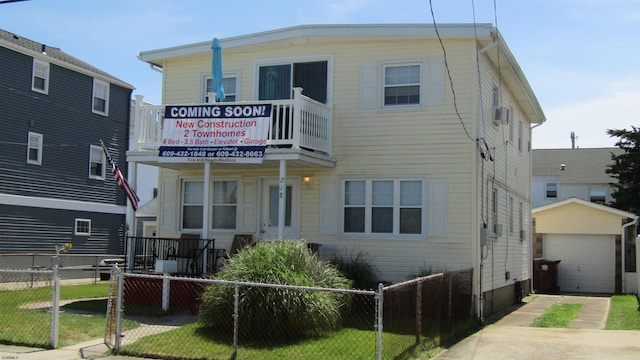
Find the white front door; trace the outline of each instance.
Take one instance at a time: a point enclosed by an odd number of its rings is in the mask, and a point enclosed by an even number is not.
[[[277,178],[267,178],[262,180],[261,193],[261,204],[260,240],[273,240],[279,238],[278,230],[279,212],[279,186]],[[287,179],[285,209],[285,217],[284,238],[289,239],[299,239],[299,198],[298,177]]]

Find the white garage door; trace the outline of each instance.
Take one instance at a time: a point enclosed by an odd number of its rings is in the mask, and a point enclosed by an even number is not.
[[[615,285],[615,244],[613,235],[579,235],[545,234],[543,242],[543,253],[545,258],[549,260],[562,260],[558,265],[558,285],[561,292],[613,293]]]

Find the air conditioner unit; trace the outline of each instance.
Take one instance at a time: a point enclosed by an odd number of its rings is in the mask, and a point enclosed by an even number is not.
[[[520,230],[520,240],[522,241],[526,239],[526,230]]]
[[[500,125],[507,124],[509,120],[510,115],[510,111],[509,108],[505,107],[494,107],[493,112],[493,120],[495,125]]]
[[[496,236],[501,236],[502,234],[502,224],[496,223],[494,224],[493,225],[493,231]]]

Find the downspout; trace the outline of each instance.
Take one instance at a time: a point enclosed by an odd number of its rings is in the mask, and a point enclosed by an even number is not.
[[[534,241],[536,240],[532,237],[534,236],[533,228],[532,207],[531,209],[532,203],[530,198],[529,201],[529,215],[529,232],[530,242],[529,244],[530,248],[531,260],[529,263],[529,272],[530,276],[529,291],[530,294],[533,293],[533,285],[534,287],[533,278],[534,271],[533,267]],[[530,151],[529,162],[529,195],[531,194],[532,180],[532,154]],[[529,139],[530,138],[532,144],[532,133],[533,129],[543,124],[542,122],[530,127]]]
[[[483,272],[483,252],[481,240],[484,236],[482,232],[486,231],[482,219],[483,212],[482,205],[484,200],[482,197],[476,206],[476,210],[480,207],[479,214],[481,218],[480,224],[476,223],[476,228],[480,228],[479,232],[476,236],[476,244],[473,248],[475,253],[473,257],[474,269],[478,270],[478,277],[476,293],[476,306],[478,313],[478,317],[481,322],[484,320],[483,309],[484,304],[483,299],[483,288],[482,284]],[[497,36],[494,35],[493,42],[485,47],[479,50],[477,56],[478,96],[478,103],[477,107],[478,119],[478,123],[476,144],[476,151],[478,149],[480,139],[484,138],[483,103],[482,78],[481,74],[482,64],[482,54],[485,52],[498,45]],[[476,167],[476,183],[475,187],[477,192],[479,185],[484,188],[484,179],[479,179],[478,172],[480,167]],[[476,152],[476,163],[484,161],[478,152]],[[482,190],[480,193],[483,194]]]
[[[622,257],[621,262],[621,290],[624,294],[626,290],[625,283],[625,264],[626,258],[625,254],[626,248],[626,228],[636,224],[638,218],[636,217],[632,218],[633,220],[621,226],[621,253]]]

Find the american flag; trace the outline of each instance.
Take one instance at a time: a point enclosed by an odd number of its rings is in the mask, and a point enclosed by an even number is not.
[[[116,181],[120,187],[124,190],[126,195],[129,200],[132,207],[135,212],[138,207],[139,198],[135,192],[121,172],[113,160],[105,146],[101,141],[102,148],[111,167],[113,175]]]

